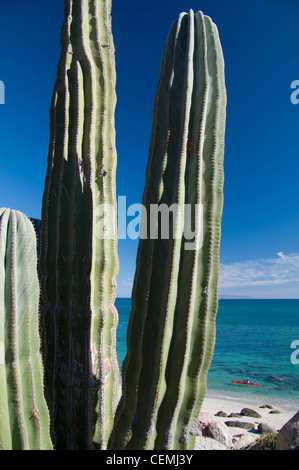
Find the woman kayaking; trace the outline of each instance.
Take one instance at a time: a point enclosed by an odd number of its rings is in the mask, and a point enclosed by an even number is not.
[[[242,381],[232,380],[232,383],[244,385],[259,386],[261,386],[261,384],[251,383],[249,378],[245,379],[247,380]]]

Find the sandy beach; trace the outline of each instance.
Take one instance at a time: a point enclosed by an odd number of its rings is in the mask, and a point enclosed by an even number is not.
[[[270,426],[277,431],[281,429],[285,423],[291,419],[299,410],[299,401],[290,401],[271,398],[267,397],[239,395],[227,396],[227,393],[221,394],[217,392],[208,392],[204,400],[201,411],[213,414],[214,415],[220,411],[224,411],[228,416],[233,413],[239,416],[235,417],[221,417],[223,421],[245,421],[255,424],[255,430],[249,431],[238,427],[230,427],[229,429],[232,435],[237,435],[244,434],[248,432],[254,433],[257,432],[257,427],[259,423],[264,423]],[[243,408],[249,408],[256,411],[262,418],[255,418],[239,415]],[[269,405],[273,408],[259,408],[265,405]]]

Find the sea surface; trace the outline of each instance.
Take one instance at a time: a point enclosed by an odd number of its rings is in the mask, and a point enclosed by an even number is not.
[[[290,348],[293,341],[299,341],[299,300],[220,300],[216,323],[216,341],[213,359],[209,370],[207,382],[207,391],[213,393],[221,393],[228,397],[243,395],[253,398],[259,396],[272,398],[277,400],[282,399],[286,402],[295,400],[299,402],[299,365],[292,364],[291,355],[295,350]],[[117,298],[116,305],[119,315],[119,324],[117,334],[117,349],[119,364],[121,364],[126,354],[126,333],[132,300]],[[248,377],[252,383],[256,383],[261,386],[250,386],[234,384],[230,380],[244,381]]]

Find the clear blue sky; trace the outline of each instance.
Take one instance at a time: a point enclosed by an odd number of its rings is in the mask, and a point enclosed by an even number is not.
[[[113,31],[116,50],[118,102],[116,112],[117,148],[118,154],[117,185],[118,195],[126,196],[128,205],[141,202],[151,126],[153,101],[158,79],[163,46],[170,27],[181,11],[200,10],[211,17],[218,27],[225,57],[228,101],[225,161],[225,181],[221,260],[220,292],[221,296],[278,297],[299,297],[299,183],[299,106],[291,103],[291,82],[299,79],[299,0],[212,0],[129,0],[113,0]],[[5,83],[6,103],[0,107],[0,205],[20,210],[33,217],[40,217],[41,201],[46,170],[50,101],[60,49],[59,40],[63,11],[63,0],[32,0],[28,2],[17,0],[13,2],[2,2],[0,9],[0,80]],[[134,275],[137,241],[119,240],[120,269],[118,295],[129,297],[131,282]]]

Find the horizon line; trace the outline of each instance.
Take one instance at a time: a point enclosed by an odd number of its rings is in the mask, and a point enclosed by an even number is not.
[[[218,300],[299,300],[299,296],[298,298],[268,298],[264,297],[260,298],[250,297],[239,297],[235,296],[237,297],[224,297],[226,298],[221,297],[220,296]],[[127,299],[131,300],[131,297],[117,296],[116,299]]]

